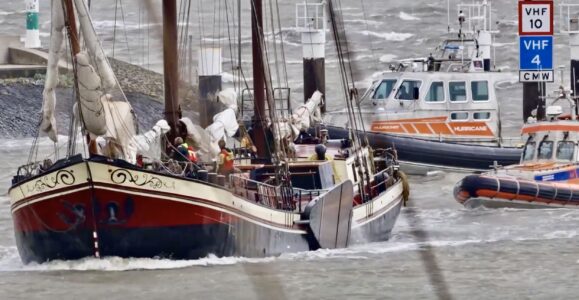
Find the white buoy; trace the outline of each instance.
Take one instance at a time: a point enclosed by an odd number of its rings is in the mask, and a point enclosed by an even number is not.
[[[37,48],[41,47],[40,37],[39,32],[39,0],[26,0],[26,30],[25,48]]]

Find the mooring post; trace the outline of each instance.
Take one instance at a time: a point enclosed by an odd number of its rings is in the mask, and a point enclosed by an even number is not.
[[[222,89],[222,48],[201,48],[199,51],[198,64],[199,98],[199,112],[200,116],[199,121],[199,125],[205,128],[213,123],[213,118],[215,114],[219,113],[219,104],[216,97],[217,93]]]
[[[301,31],[303,65],[304,103],[308,101],[315,91],[320,91],[323,95],[321,107],[321,111],[325,112],[326,108],[325,99],[325,55],[326,33],[326,21],[325,4],[321,3],[305,3],[296,5],[296,24],[299,31]]]
[[[26,0],[26,29],[25,48],[37,48],[41,47],[40,37],[39,32],[39,0]]]

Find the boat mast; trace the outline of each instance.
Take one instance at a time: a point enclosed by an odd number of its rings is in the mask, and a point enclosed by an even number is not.
[[[265,81],[262,43],[263,31],[262,0],[251,0],[251,13],[252,35],[252,48],[253,70],[253,88],[254,112],[252,128],[252,139],[257,149],[257,154],[259,158],[271,158],[271,149],[269,149],[266,141],[265,128]]]
[[[182,136],[178,124],[181,114],[178,95],[179,84],[178,65],[178,53],[177,44],[178,40],[177,25],[177,7],[176,0],[163,0],[162,4],[163,20],[163,50],[164,72],[164,77],[165,119],[168,123],[171,129],[167,135],[168,143],[173,143],[175,137]]]
[[[66,15],[66,25],[69,37],[71,48],[73,65],[76,65],[76,55],[80,53],[80,46],[76,21],[75,15],[74,11],[73,0],[64,0],[64,7]],[[96,141],[92,139],[89,133],[87,131],[86,136],[86,141],[88,146],[89,154],[90,155],[98,154],[98,151]],[[78,82],[75,81],[76,94],[78,98]],[[81,111],[79,106],[79,117],[82,119],[82,115],[80,112]]]

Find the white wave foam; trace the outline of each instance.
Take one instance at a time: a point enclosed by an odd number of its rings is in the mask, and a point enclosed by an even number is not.
[[[20,262],[16,249],[13,249],[12,253],[2,258],[0,262],[0,271],[118,271],[141,270],[157,270],[176,269],[199,266],[209,266],[232,265],[242,263],[264,263],[272,261],[277,258],[259,258],[227,257],[219,258],[213,255],[197,260],[176,260],[149,258],[124,258],[116,257],[94,258],[87,258],[67,261],[57,260],[41,264],[33,263],[25,265]]]
[[[395,60],[398,56],[393,54],[383,54],[379,59],[380,62],[391,62]]]
[[[365,30],[360,32],[359,33],[366,36],[372,36],[382,38],[388,41],[404,41],[413,36],[413,34],[409,33],[396,33],[398,32],[380,33],[374,32],[372,31]]]
[[[344,20],[345,23],[358,24],[374,26],[382,26],[384,23],[380,21],[369,20],[359,19],[352,19],[348,20]]]
[[[401,20],[408,21],[412,21],[419,20],[421,19],[417,17],[406,13],[402,11],[399,13],[399,17]]]

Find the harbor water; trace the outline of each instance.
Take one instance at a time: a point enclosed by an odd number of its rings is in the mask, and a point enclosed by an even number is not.
[[[465,174],[433,172],[425,176],[411,176],[411,199],[401,214],[390,241],[337,250],[326,250],[282,255],[274,258],[212,257],[188,261],[154,259],[88,258],[77,261],[57,261],[41,264],[22,265],[15,245],[8,193],[11,179],[19,165],[26,163],[33,137],[0,138],[0,299],[337,299],[575,299],[579,290],[575,276],[579,270],[579,210],[465,209],[452,198],[453,185]],[[392,0],[341,0],[340,4],[348,37],[354,76],[362,88],[375,72],[387,70],[391,60],[426,56],[439,44],[441,35],[447,32],[447,0],[396,1]],[[144,14],[145,7],[136,0],[122,2],[123,22],[120,6],[116,7],[118,17],[115,23],[115,0],[92,1],[92,17],[104,47],[111,56],[160,71],[162,58],[158,25],[160,9],[152,17]],[[511,136],[518,136],[521,123],[521,87],[518,83],[517,11],[515,1],[493,1],[493,25],[499,32],[495,37],[497,67],[503,80],[498,86],[504,132]],[[233,18],[232,4],[238,1],[203,1],[192,1],[190,34],[197,35],[203,32],[206,38],[193,40],[199,45],[218,45],[229,49],[226,14]],[[281,20],[289,83],[294,103],[302,101],[302,76],[300,36],[295,27],[294,5],[297,1],[280,1]],[[3,0],[0,6],[0,36],[25,32],[25,9],[23,1]],[[338,66],[332,42],[326,48],[328,110],[340,109],[344,100],[338,82]],[[41,1],[40,28],[43,45],[47,46],[50,28],[49,1]],[[556,36],[555,65],[567,65],[569,54],[566,36]],[[242,24],[243,65],[250,72],[251,54],[249,24]],[[229,85],[233,76],[231,55],[225,49],[224,79]],[[47,138],[40,138],[40,154],[49,155],[55,150]],[[249,0],[242,9],[244,20],[249,20]],[[24,108],[13,110],[21,114],[40,113]],[[454,27],[456,13],[453,9],[450,19]],[[214,14],[220,9],[225,10],[219,18]]]

